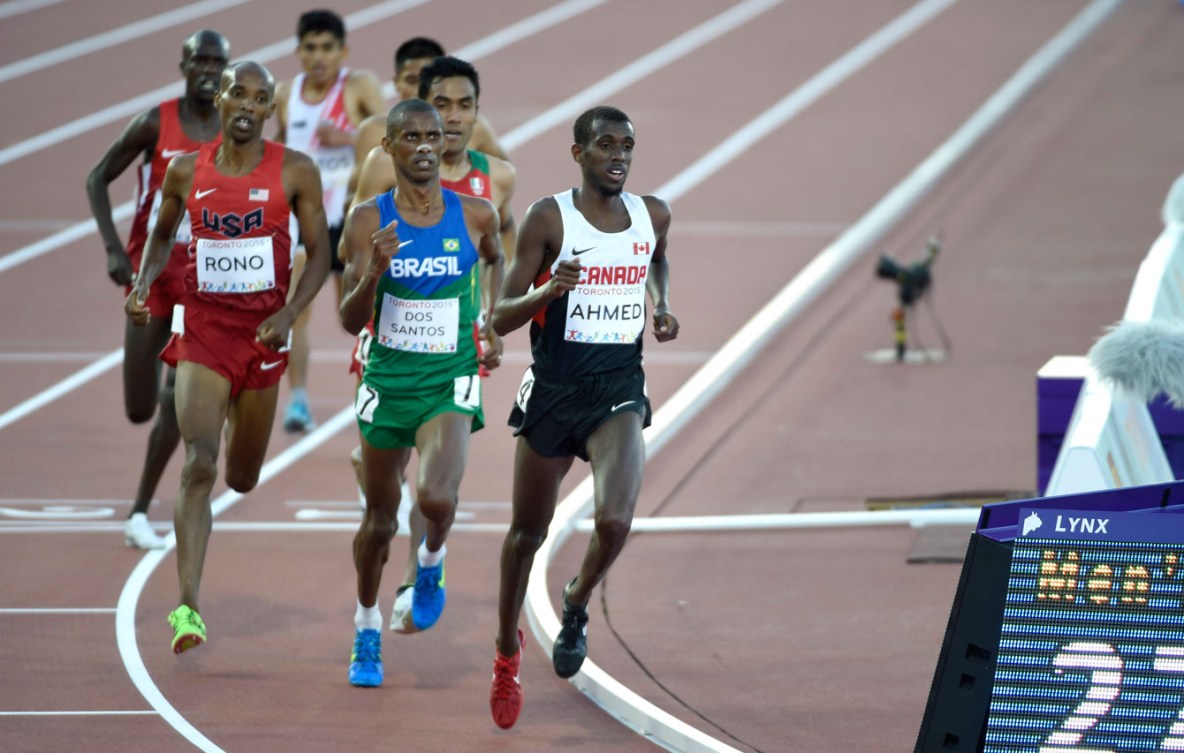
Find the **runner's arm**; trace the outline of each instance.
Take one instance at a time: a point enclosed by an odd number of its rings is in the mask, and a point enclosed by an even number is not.
[[[359,196],[357,191],[364,166],[374,148],[381,148],[381,141],[385,133],[385,117],[369,116],[360,124],[354,145],[355,157],[347,188],[347,194],[351,200],[351,206],[364,200],[370,196]]]
[[[196,159],[195,152],[173,158],[166,172],[161,188],[161,202],[155,226],[150,229],[141,265],[124,308],[134,324],[145,324],[148,319],[148,311],[143,305],[150,293],[150,287],[166,266],[171,253],[177,230],[185,213],[185,206],[192,184]]]
[[[288,99],[290,95],[291,86],[291,82],[281,82],[276,86],[275,103],[275,112],[277,128],[274,140],[280,143],[286,143],[286,124]]]
[[[671,312],[669,306],[669,266],[666,253],[667,245],[667,235],[672,216],[668,204],[664,201],[652,196],[643,197],[649,211],[656,241],[651,255],[650,266],[647,276],[647,291],[654,306],[652,317],[655,337],[660,342],[676,339],[679,331],[679,321]]]
[[[373,317],[379,281],[390,265],[390,259],[398,250],[397,228],[393,225],[379,230],[380,215],[376,203],[371,199],[354,206],[347,215],[343,231],[344,270],[342,274],[342,296],[339,308],[339,318],[344,329],[352,335],[358,334]]]
[[[491,179],[497,188],[500,199],[497,209],[500,220],[500,226],[499,233],[503,252],[508,264],[513,258],[517,244],[517,226],[511,203],[516,185],[516,170],[512,164],[504,160],[495,158],[491,163]]]
[[[524,325],[551,301],[560,297],[578,284],[581,268],[577,260],[562,261],[546,283],[532,289],[534,281],[547,270],[550,264],[558,255],[563,235],[562,219],[558,207],[553,198],[548,197],[537,202],[528,210],[519,231],[516,251],[507,271],[491,317],[493,328],[502,337]]]
[[[156,146],[160,125],[159,108],[152,108],[134,118],[87,176],[86,187],[91,210],[106,251],[108,276],[118,285],[130,285],[134,273],[127,252],[114,223],[108,186],[121,175],[139,155],[143,155],[149,160]]]

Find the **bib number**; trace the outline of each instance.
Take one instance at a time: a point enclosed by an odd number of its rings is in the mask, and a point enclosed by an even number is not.
[[[266,237],[235,239],[221,239],[199,238],[196,243],[198,291],[210,293],[245,294],[267,291],[276,287],[274,258],[271,237]]]

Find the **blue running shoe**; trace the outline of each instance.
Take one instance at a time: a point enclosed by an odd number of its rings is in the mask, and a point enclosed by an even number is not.
[[[372,629],[357,629],[349,669],[349,678],[351,685],[362,687],[379,687],[383,681],[383,668],[381,660],[381,636],[380,631]]]
[[[443,559],[434,567],[417,566],[417,578],[413,589],[412,608],[412,620],[415,627],[420,631],[430,629],[438,620],[444,610],[446,599],[444,561]]]
[[[283,426],[286,432],[292,433],[312,431],[316,427],[316,423],[312,416],[307,403],[297,400],[290,402],[285,412]]]

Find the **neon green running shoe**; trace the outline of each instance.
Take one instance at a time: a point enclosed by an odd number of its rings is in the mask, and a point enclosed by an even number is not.
[[[174,629],[174,637],[172,641],[172,649],[175,654],[180,654],[205,642],[206,638],[206,629],[202,620],[197,612],[185,605],[181,605],[168,615],[168,621]]]

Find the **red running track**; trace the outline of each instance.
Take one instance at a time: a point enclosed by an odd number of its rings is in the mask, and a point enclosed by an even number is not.
[[[120,531],[147,433],[122,417],[118,369],[110,370],[0,429],[0,745],[5,750],[171,751],[195,748],[169,721],[180,719],[221,750],[650,750],[654,744],[622,727],[552,672],[543,652],[530,642],[522,671],[527,703],[518,726],[506,733],[492,726],[487,705],[501,525],[508,521],[510,434],[501,424],[526,359],[525,339],[515,335],[505,369],[487,382],[488,429],[475,436],[449,559],[450,607],[430,634],[386,639],[387,683],[374,693],[348,687],[345,676],[354,596],[350,551],[354,489],[346,455],[355,442],[350,422],[219,517],[202,589],[211,642],[179,659],[170,654],[164,616],[176,602],[175,561],[170,554],[136,588],[146,555],[122,547]],[[872,364],[864,354],[890,346],[893,288],[872,278],[873,256],[854,266],[650,464],[638,516],[854,510],[871,497],[936,497],[965,491],[1020,492],[1034,488],[1034,373],[1052,354],[1084,352],[1103,326],[1119,318],[1138,263],[1159,231],[1158,208],[1182,161],[1178,61],[1184,17],[1175,3],[1126,3],[878,249],[911,260],[929,233],[942,228],[947,248],[935,267],[933,309],[920,308],[914,333],[935,348],[939,322],[953,342],[946,361],[922,366]],[[591,659],[646,699],[736,749],[763,751],[901,751],[913,745],[958,573],[954,564],[906,564],[917,534],[906,529],[853,529],[636,535],[598,595],[590,629]],[[1081,0],[960,0],[676,199],[672,234],[673,300],[684,334],[673,344],[647,343],[650,394],[658,407],[767,300],[944,140],[1035,51],[1087,5]],[[483,80],[483,111],[513,146],[519,181],[515,212],[578,178],[566,150],[576,109],[530,139],[521,127],[615,73],[627,79],[599,97],[634,117],[639,143],[630,190],[652,192],[914,4],[902,1],[771,0],[751,19],[633,80],[628,66],[731,7],[711,0],[605,0],[553,27],[476,58]],[[91,115],[175,82],[180,40],[201,25],[225,31],[237,57],[292,38],[296,10],[257,0],[0,84],[10,108],[0,127],[0,259],[88,218],[83,177],[131,114],[100,124]],[[95,234],[0,271],[0,413],[19,405],[120,346],[121,295],[108,283]],[[350,31],[351,63],[386,74],[397,42],[427,32],[457,51],[554,5],[543,0],[479,3],[433,0]],[[0,67],[174,8],[166,3],[96,4],[66,0],[4,19]],[[352,383],[342,367],[349,344],[324,297],[313,311],[312,409],[323,423],[346,407]],[[116,606],[138,595],[125,638],[143,658],[144,678],[176,712],[162,717],[133,683],[117,645]],[[549,590],[555,596],[583,550],[579,535],[557,553]],[[150,517],[167,527],[179,474],[173,462]],[[42,149],[14,157],[33,138],[76,121],[87,127]],[[296,73],[295,57],[283,50],[268,64],[281,79]],[[276,428],[271,457],[297,442]],[[351,0],[334,6],[346,16],[373,6]],[[388,576],[381,603],[389,609],[396,577]],[[81,517],[63,524],[64,506]],[[112,195],[130,196],[126,179]]]

